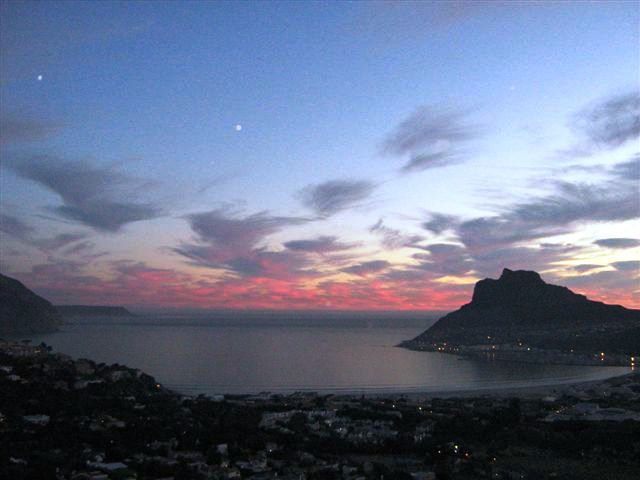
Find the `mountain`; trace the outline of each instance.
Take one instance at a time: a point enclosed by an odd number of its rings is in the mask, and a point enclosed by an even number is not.
[[[124,307],[120,306],[102,306],[80,305],[57,305],[55,307],[60,314],[65,318],[86,317],[133,317],[134,315]]]
[[[605,352],[624,354],[636,354],[640,352],[640,311],[590,300],[583,295],[577,294],[565,287],[548,284],[535,272],[504,269],[499,279],[485,279],[476,283],[471,302],[439,319],[433,326],[415,338],[402,343],[404,347],[421,350],[441,350],[459,346],[506,345],[524,345],[541,349],[586,353]]]
[[[17,280],[0,274],[0,334],[4,335],[42,333],[55,331],[62,322],[62,317],[50,302],[34,293]]]

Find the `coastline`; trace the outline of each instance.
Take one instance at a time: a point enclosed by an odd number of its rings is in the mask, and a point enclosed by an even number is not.
[[[50,351],[46,345],[0,342],[0,444],[11,445],[10,456],[0,457],[0,478],[88,478],[116,480],[143,478],[240,479],[311,478],[344,479],[411,478],[435,479],[438,471],[452,478],[561,478],[600,479],[614,470],[619,480],[635,480],[638,466],[637,434],[640,430],[640,371],[603,379],[527,387],[432,392],[326,395],[316,393],[198,396],[184,395],[158,382],[145,372],[118,364],[105,364]],[[604,449],[602,438],[616,439],[615,449]]]
[[[516,397],[521,398],[538,398],[553,395],[557,396],[574,393],[594,387],[605,386],[612,380],[630,378],[640,376],[640,372],[635,371],[590,380],[578,379],[571,379],[551,381],[535,385],[484,387],[458,390],[453,389],[421,392],[412,391],[389,393],[376,393],[364,394],[364,398],[404,398],[418,401],[436,398],[446,398],[450,399],[461,398],[488,398],[503,399]],[[347,397],[361,397],[358,395],[343,395]]]
[[[464,358],[477,359],[491,361],[502,361],[516,363],[525,363],[545,365],[590,366],[608,366],[633,367],[639,357],[633,354],[596,352],[589,353],[539,348],[526,345],[521,343],[517,345],[507,344],[455,345],[447,342],[430,344],[426,343],[419,343],[414,340],[407,340],[399,343],[396,347],[414,351],[443,353],[455,355]]]
[[[163,386],[177,395],[186,397],[207,396],[211,398],[225,396],[273,396],[310,395],[361,398],[455,398],[484,397],[505,398],[511,396],[533,397],[557,393],[574,387],[598,384],[612,379],[635,374],[627,366],[618,368],[616,372],[608,372],[603,368],[603,373],[580,376],[543,378],[535,380],[508,380],[495,383],[481,383],[459,387],[452,385],[448,386],[428,385],[398,385],[327,387],[327,388],[311,386],[270,388],[266,387],[258,387],[253,391],[233,391],[204,384],[181,388],[183,385],[163,381]],[[0,351],[12,344],[16,348],[25,352],[41,351],[41,347],[34,345],[25,345],[15,340],[10,340],[3,346],[0,342]],[[75,361],[88,359],[94,361],[91,357],[73,355],[69,357]],[[68,357],[65,351],[52,352]],[[465,356],[457,355],[460,360],[466,360]],[[436,352],[452,356],[450,352]],[[489,358],[482,361],[494,361]],[[505,360],[496,360],[497,363]]]

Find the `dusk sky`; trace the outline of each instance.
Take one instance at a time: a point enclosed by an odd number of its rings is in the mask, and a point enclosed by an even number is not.
[[[640,308],[640,7],[636,1],[570,2],[122,2],[0,2],[0,161],[0,269],[55,303],[111,304],[142,308],[345,309],[451,309],[469,301],[476,280],[499,275],[503,268],[537,270],[546,281],[563,285],[598,300]]]

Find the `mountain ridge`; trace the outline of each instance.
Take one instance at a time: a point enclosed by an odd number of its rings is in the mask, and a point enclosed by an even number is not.
[[[485,279],[476,283],[471,302],[439,319],[434,325],[413,339],[403,342],[400,346],[418,350],[432,350],[441,348],[444,344],[460,346],[523,344],[541,349],[553,349],[563,351],[589,353],[603,350],[623,354],[637,354],[640,349],[640,311],[594,301],[565,287],[546,283],[536,271],[515,271],[505,268],[499,279]],[[632,338],[621,338],[617,342],[616,337],[628,333]]]
[[[46,333],[56,331],[63,322],[62,317],[50,302],[32,291],[16,279],[0,274],[0,334],[7,335]]]

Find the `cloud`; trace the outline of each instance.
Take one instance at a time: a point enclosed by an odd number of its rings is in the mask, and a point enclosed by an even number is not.
[[[614,262],[610,265],[617,270],[621,271],[640,272],[640,260],[632,260],[630,261],[622,261]]]
[[[640,154],[636,154],[633,158],[628,161],[619,163],[615,165],[612,169],[610,173],[616,178],[622,181],[633,181],[637,182],[640,181]]]
[[[315,185],[311,185],[300,191],[303,204],[312,210],[321,218],[327,218],[337,213],[356,206],[366,199],[372,194],[376,187],[373,183],[365,180],[333,180]]]
[[[33,244],[39,248],[44,251],[54,251],[64,247],[70,244],[83,239],[86,238],[86,234],[72,233],[63,233],[49,238],[45,238],[33,240]]]
[[[236,257],[232,259],[227,262],[226,266],[232,270],[236,273],[245,276],[255,276],[264,275],[266,270],[264,266],[261,261],[257,258]]]
[[[59,125],[49,122],[26,117],[11,115],[3,115],[0,119],[0,145],[3,145],[15,143],[36,141],[47,137],[60,129]]]
[[[566,286],[587,296],[592,299],[596,299],[610,303],[629,305],[638,305],[638,293],[640,293],[640,279],[638,275],[638,271],[640,265],[636,264],[633,268],[625,268],[613,270],[603,270],[583,275],[558,278],[556,282]]]
[[[570,267],[570,269],[575,271],[581,273],[594,270],[597,269],[601,268],[604,266],[597,264],[580,264]]]
[[[73,255],[88,254],[95,246],[93,242],[87,241],[83,241],[85,242],[80,242],[75,245],[73,245],[66,249],[62,251],[63,254],[69,256]],[[101,256],[105,254],[99,254]]]
[[[372,274],[377,273],[388,268],[391,264],[384,260],[374,260],[356,264],[342,269],[341,271],[347,273],[362,276],[366,276]]]
[[[162,215],[161,209],[151,204],[121,200],[139,196],[149,185],[108,168],[93,166],[85,162],[73,162],[49,156],[38,156],[22,162],[13,162],[9,165],[19,176],[37,183],[61,197],[63,205],[49,208],[60,217],[84,225],[99,231],[116,232],[128,223],[156,218]]]
[[[406,173],[451,165],[458,162],[460,158],[457,153],[446,151],[442,151],[434,153],[425,153],[413,155],[408,162],[400,170]]]
[[[257,244],[267,236],[276,232],[287,226],[298,225],[308,222],[308,219],[297,217],[289,217],[273,216],[265,211],[242,217],[230,216],[220,208],[209,211],[190,215],[186,217],[193,231],[197,234],[200,241],[228,251],[247,251],[255,248]]]
[[[425,246],[424,250],[429,253],[416,253],[411,257],[421,262],[412,268],[428,271],[440,275],[456,275],[460,276],[471,272],[474,268],[474,264],[468,252],[464,246],[453,244],[438,243]]]
[[[607,239],[600,239],[593,242],[595,244],[602,247],[617,249],[623,249],[632,248],[640,246],[640,239],[624,238],[609,238]]]
[[[185,242],[170,250],[188,259],[192,264],[203,267],[226,270],[241,276],[283,276],[306,267],[308,263],[304,252],[291,251],[269,252],[261,244],[268,236],[279,231],[284,227],[299,225],[310,221],[303,218],[274,216],[265,211],[245,216],[231,215],[221,209],[209,211],[186,216],[193,232],[197,235],[196,242]]]
[[[581,148],[586,151],[596,148],[605,148],[610,149],[618,147],[633,139],[637,139],[640,135],[640,91],[633,91],[611,96],[587,107],[575,115],[572,120],[572,127],[584,137],[585,142]]]
[[[505,245],[571,232],[577,223],[587,223],[621,221],[637,218],[640,214],[640,194],[634,182],[609,181],[599,185],[556,182],[556,194],[532,199],[531,201],[508,206],[501,215],[490,217],[482,217],[462,222],[456,230],[462,242],[470,248],[478,248]]]
[[[470,124],[467,118],[467,112],[446,108],[439,108],[431,106],[421,106],[392,131],[382,143],[381,150],[384,155],[402,157],[409,156],[409,160],[402,168],[402,172],[411,172],[450,165],[461,161],[463,157],[460,147],[467,142],[477,136],[477,127]]]
[[[315,253],[327,253],[347,250],[355,247],[358,244],[339,242],[336,236],[321,236],[314,239],[300,240],[293,240],[284,243],[284,247],[290,250]]]
[[[0,214],[0,231],[8,235],[10,235],[23,240],[29,238],[32,233],[33,233],[34,229],[19,219],[13,216],[5,214]]]
[[[453,228],[458,225],[459,221],[458,217],[451,215],[442,214],[438,213],[430,213],[430,220],[423,222],[422,225],[423,228],[435,234],[439,234],[445,231]]]
[[[382,219],[381,219],[369,228],[370,233],[375,233],[382,236],[382,244],[385,248],[391,250],[407,247],[422,248],[417,244],[425,239],[423,236],[417,235],[412,235],[403,233],[399,230],[385,226]]]
[[[495,276],[505,267],[515,270],[519,269],[540,271],[544,271],[554,267],[559,268],[560,265],[574,258],[575,254],[580,250],[580,247],[572,246],[568,246],[564,249],[549,247],[507,246],[481,251],[472,252],[473,266],[475,272],[481,276]]]
[[[437,234],[449,228],[465,248],[447,257],[456,247],[443,247],[437,252],[429,246],[421,247],[430,254],[417,254],[412,257],[422,262],[413,269],[461,275],[471,271],[479,275],[496,275],[503,267],[545,270],[556,268],[574,258],[583,248],[575,245],[543,242],[537,247],[531,246],[531,242],[562,234],[572,233],[580,224],[631,220],[640,217],[640,193],[637,187],[637,181],[627,174],[629,170],[634,170],[636,159],[600,169],[608,178],[597,184],[572,183],[557,180],[553,185],[555,191],[551,194],[531,198],[527,201],[504,206],[498,215],[479,217],[461,221],[453,217],[433,215],[430,221],[422,225]],[[640,241],[633,239],[613,239],[595,240],[595,244],[610,248],[629,248],[640,245]],[[582,272],[601,267],[586,264],[581,267],[572,267],[575,271]],[[439,258],[434,253],[440,253]]]
[[[33,236],[36,230],[19,219],[13,216],[5,214],[0,214],[0,231],[19,240],[24,244],[33,246],[45,252],[49,252],[57,250],[77,241],[84,239],[87,235],[80,233],[66,233],[58,234],[52,237],[40,238]]]

